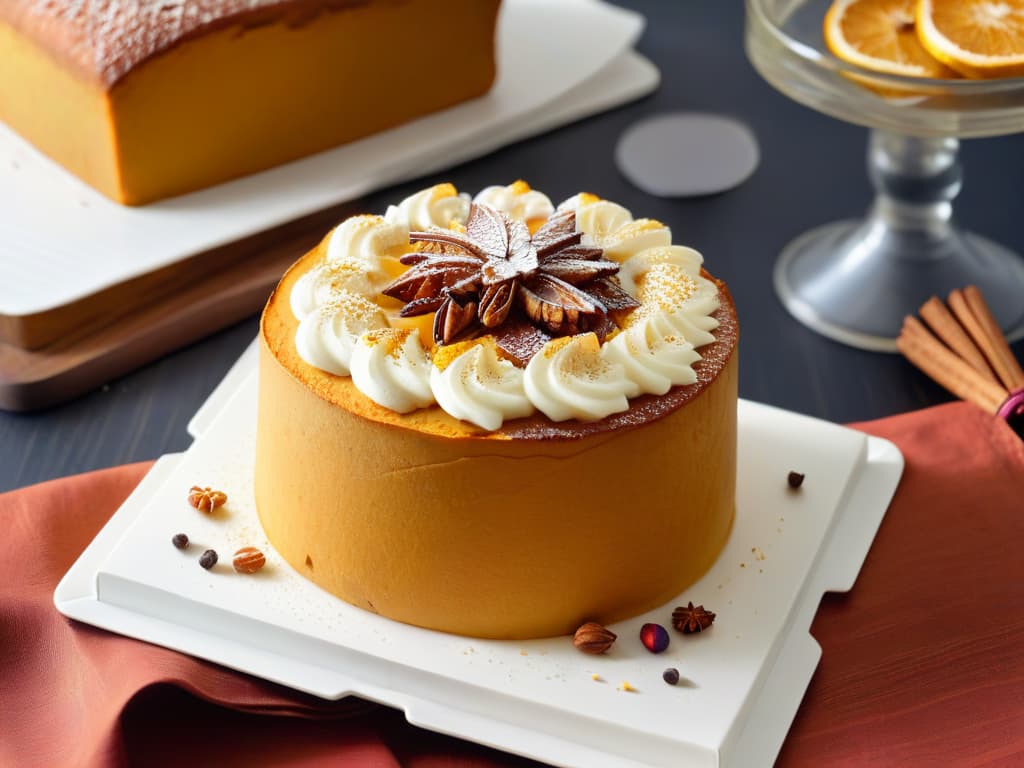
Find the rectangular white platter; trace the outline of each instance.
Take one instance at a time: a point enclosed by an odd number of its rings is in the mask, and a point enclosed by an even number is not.
[[[53,309],[130,279],[278,225],[356,198],[385,186],[456,165],[522,139],[643,96],[658,86],[659,74],[654,65],[631,50],[645,25],[639,14],[594,0],[503,0],[497,36],[498,79],[487,95],[347,145],[205,190],[140,207],[125,207],[112,202],[70,175],[0,123],[0,315],[21,317]]]
[[[189,426],[197,438],[185,453],[162,457],[63,579],[55,593],[56,607],[68,617],[197,656],[331,700],[352,695],[402,709],[411,723],[560,766],[769,766],[776,756],[821,654],[808,630],[823,592],[850,590],[901,476],[903,459],[893,444],[829,423],[745,401],[740,401],[737,512],[731,537],[715,566],[697,583],[662,608],[611,627],[620,637],[608,656],[592,657],[577,652],[568,637],[520,642],[471,639],[403,625],[343,603],[299,576],[271,549],[258,522],[251,490],[257,382],[250,348]],[[638,640],[639,627],[649,620],[669,626],[672,607],[692,600],[718,613],[712,629],[686,638],[672,630],[669,649],[656,657]],[[191,485],[214,485],[230,494],[222,515],[204,516],[185,503]],[[268,552],[268,567],[253,577],[233,573],[230,554],[246,544]],[[196,563],[205,548],[218,550],[222,561],[209,573]],[[687,683],[672,688],[660,679],[665,667],[677,667]],[[176,550],[169,541],[176,532],[186,532],[194,543],[186,552]],[[786,482],[790,469],[807,474],[801,490],[791,491]]]

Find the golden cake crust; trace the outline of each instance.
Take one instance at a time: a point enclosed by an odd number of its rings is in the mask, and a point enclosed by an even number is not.
[[[366,5],[374,0],[170,0],[136,3],[123,0],[91,0],[87,3],[68,0],[4,0],[0,5],[0,17],[84,77],[111,86],[137,66],[187,40],[231,26],[238,26],[242,30],[282,21],[291,27],[308,23],[321,13]]]

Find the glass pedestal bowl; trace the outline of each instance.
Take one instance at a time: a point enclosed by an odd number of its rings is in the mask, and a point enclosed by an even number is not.
[[[774,284],[781,301],[799,321],[829,338],[864,349],[892,352],[905,314],[913,314],[933,294],[944,298],[950,290],[972,284],[981,289],[998,322],[1011,339],[1024,337],[1024,258],[1008,249],[977,235],[961,231],[954,225],[952,203],[962,186],[957,141],[962,138],[994,136],[1024,131],[1024,78],[979,81],[920,79],[874,73],[836,59],[826,48],[822,31],[824,16],[832,0],[746,0],[746,53],[761,76],[787,97],[833,117],[870,128],[867,169],[877,194],[865,220],[832,223],[803,234],[785,248],[775,265]]]

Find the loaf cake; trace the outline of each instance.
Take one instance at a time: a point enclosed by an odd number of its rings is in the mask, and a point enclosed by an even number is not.
[[[0,4],[0,119],[62,166],[115,201],[135,206],[213,185],[345,143],[485,93],[495,78],[494,37],[499,0],[447,0],[442,6],[433,0],[3,0]]]
[[[703,270],[700,253],[673,243],[670,228],[652,219],[635,219],[625,207],[583,192],[554,207],[546,195],[518,182],[485,189],[471,200],[446,183],[421,191],[378,215],[355,216],[342,223],[286,273],[265,308],[261,321],[255,495],[259,517],[272,546],[300,573],[343,600],[391,619],[447,632],[487,638],[534,638],[572,632],[584,619],[610,623],[659,606],[693,583],[712,565],[729,536],[735,504],[738,321],[727,288]]]

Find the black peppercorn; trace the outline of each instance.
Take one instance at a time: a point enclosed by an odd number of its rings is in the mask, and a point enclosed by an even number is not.
[[[216,564],[218,560],[218,554],[213,550],[208,548],[202,555],[199,560],[199,563],[203,568],[208,570]]]
[[[677,685],[680,679],[679,671],[675,668],[666,668],[663,673],[663,680],[668,684],[673,686]]]
[[[177,549],[182,550],[189,548],[189,539],[187,535],[183,533],[178,533],[172,537],[172,543]]]

